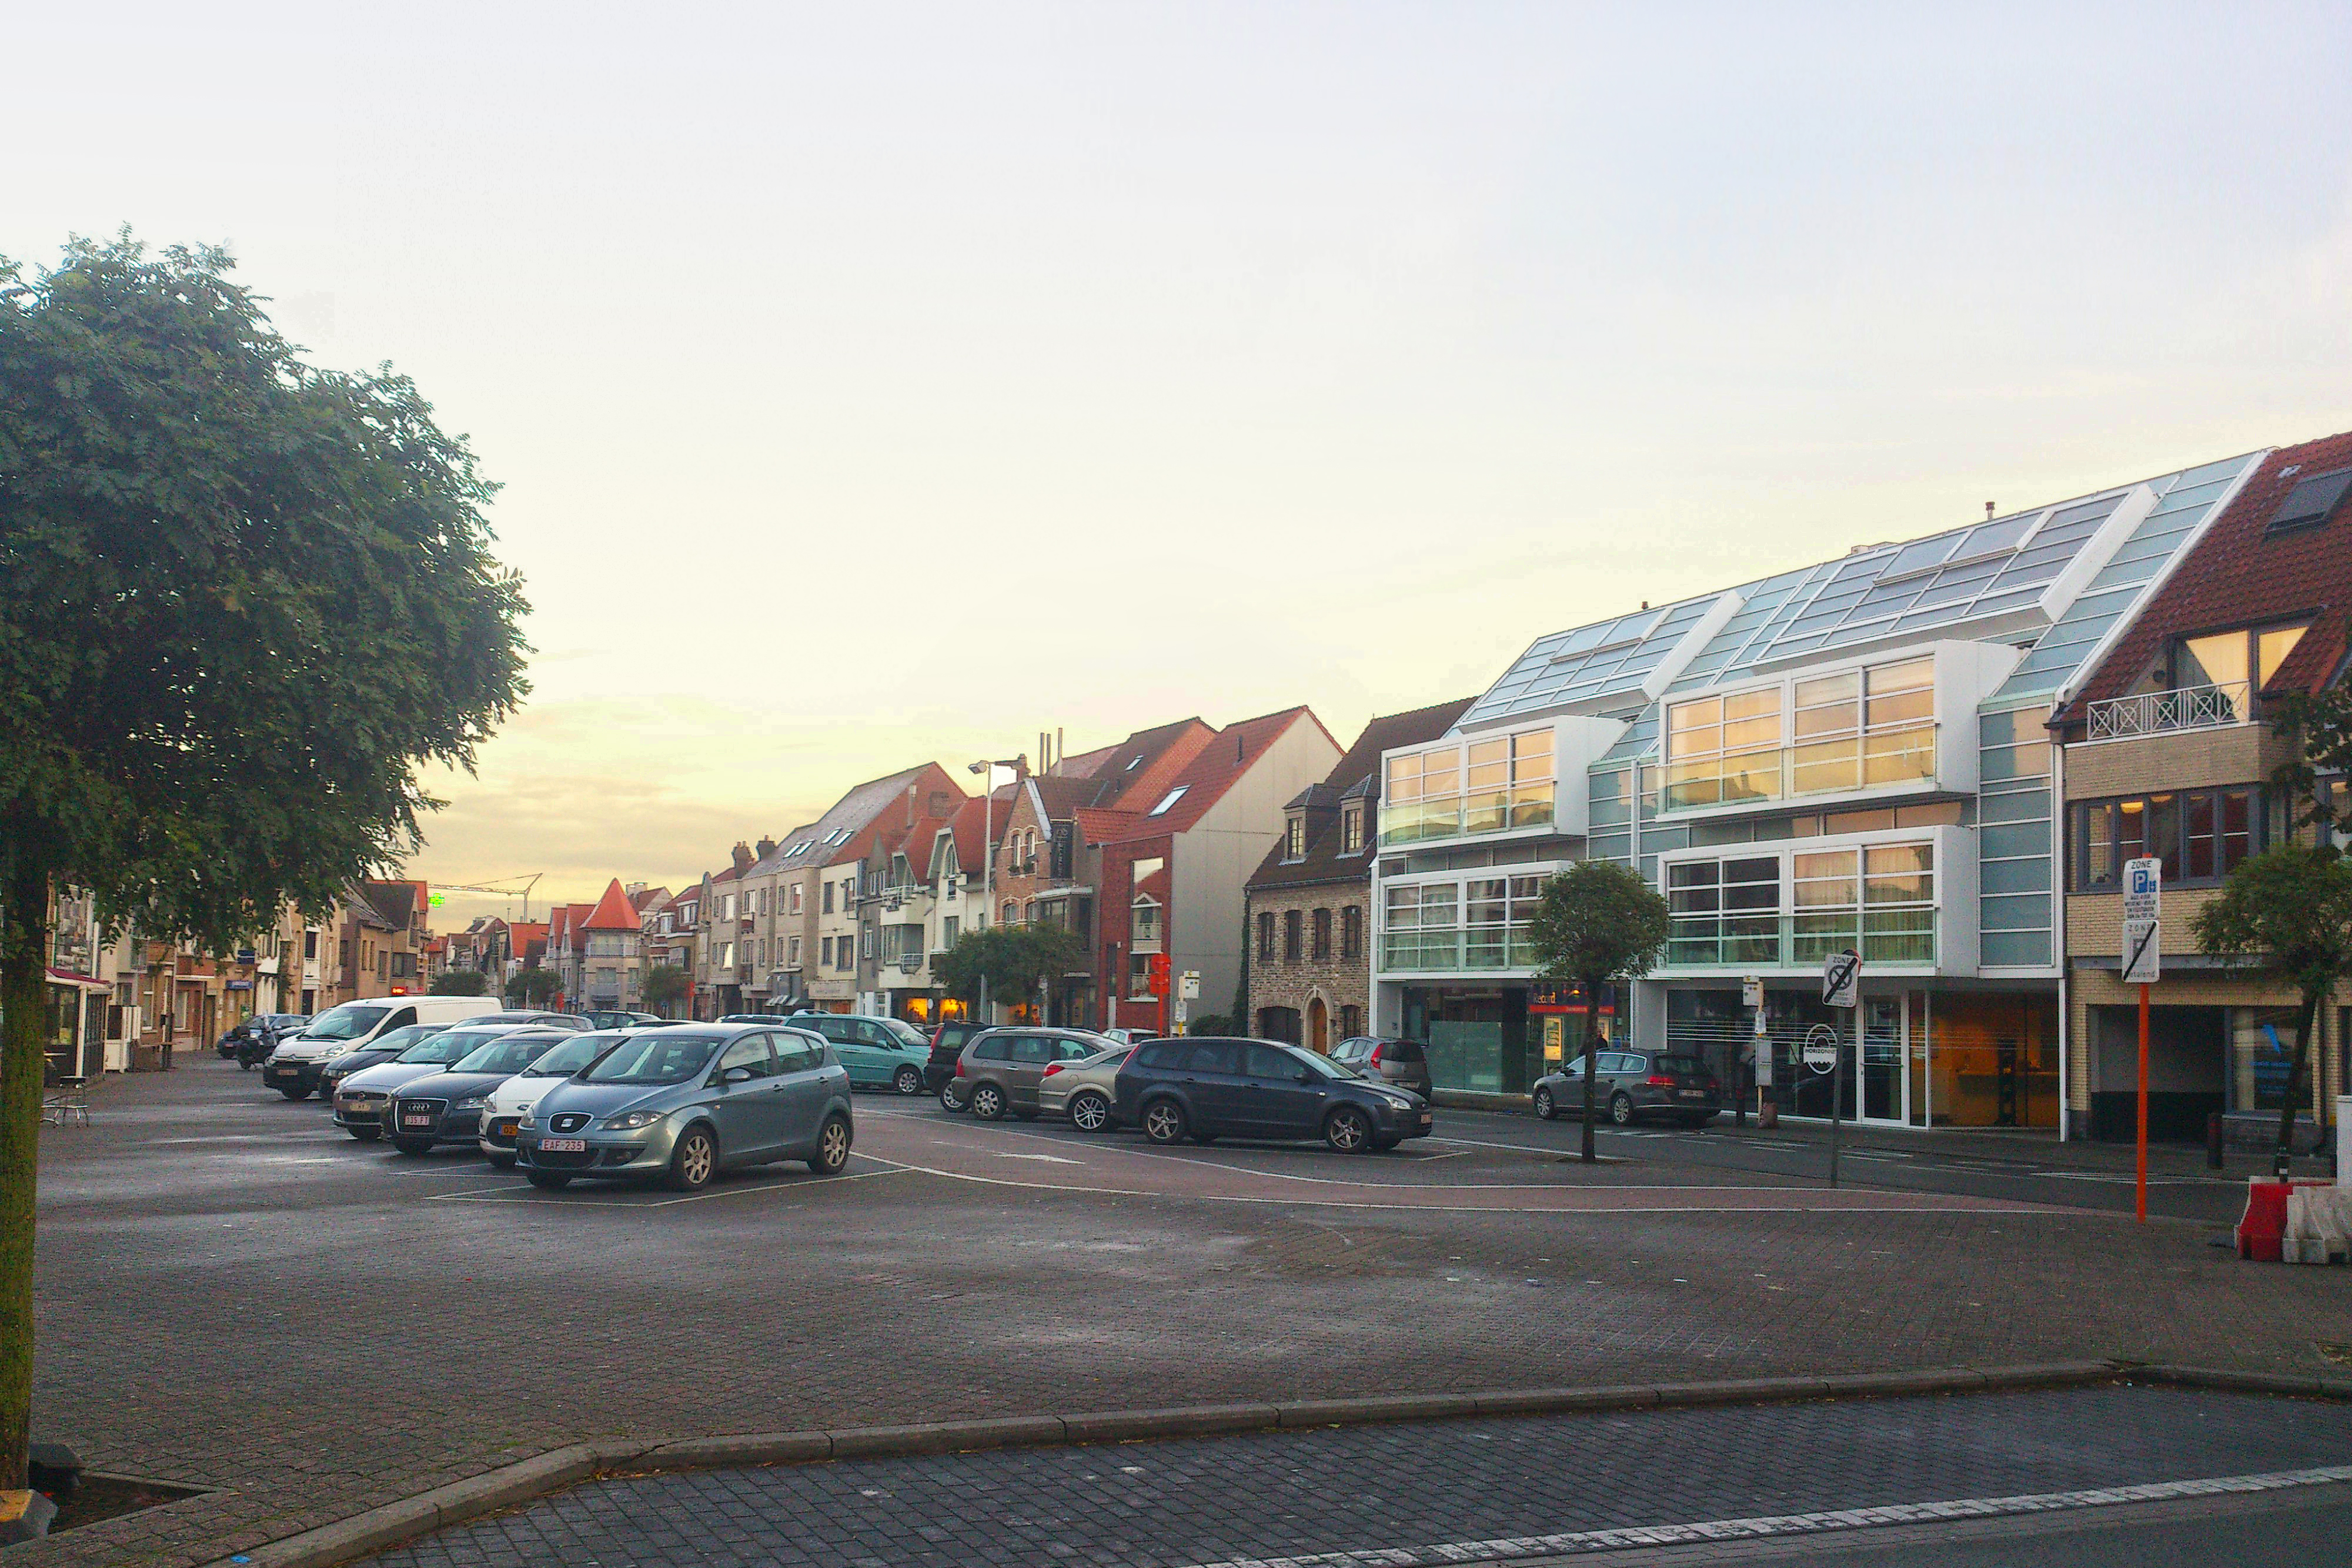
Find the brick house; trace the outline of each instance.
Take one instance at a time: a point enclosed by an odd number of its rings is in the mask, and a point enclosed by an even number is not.
[[[1282,834],[1248,880],[1245,890],[1250,941],[1247,1017],[1234,1026],[1265,1039],[1303,1043],[1325,1052],[1339,1040],[1366,1031],[1370,1011],[1369,942],[1372,861],[1376,845],[1381,752],[1435,741],[1475,699],[1466,697],[1411,712],[1373,718],[1328,777],[1286,801]]]
[[[1200,999],[1189,1011],[1221,1013],[1236,993],[1244,958],[1245,882],[1284,831],[1285,803],[1332,770],[1341,749],[1309,708],[1300,706],[1235,723],[1208,739],[1146,806],[1139,790],[1123,791],[1118,809],[1080,809],[1076,815],[1079,843],[1096,855],[1091,863],[1100,918],[1092,949],[1096,994],[1105,998],[1102,1027],[1173,1028],[1176,998],[1152,998],[1146,984],[1151,956],[1166,953],[1172,977],[1192,970],[1201,974]]]
[[[2275,1136],[2299,1003],[2294,988],[2198,952],[2190,923],[2236,863],[2292,832],[2293,807],[2268,782],[2291,748],[2267,727],[2266,706],[2291,690],[2315,694],[2345,678],[2352,592],[2352,433],[2264,453],[2208,528],[2190,540],[2171,573],[2052,718],[2065,804],[2063,877],[2067,957],[2070,1127],[2078,1135],[2125,1140],[2137,1135],[2137,988],[2121,984],[2121,865],[2137,855],[2162,863],[2162,978],[2150,988],[2150,1136],[2201,1140],[2209,1116],[2221,1112],[2231,1140],[2266,1146]],[[2346,1082],[2352,998],[2340,993],[2317,1019],[2308,1101],[2314,1131]]]

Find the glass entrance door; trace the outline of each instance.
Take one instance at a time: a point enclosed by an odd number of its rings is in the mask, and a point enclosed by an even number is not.
[[[1864,998],[1860,1010],[1862,1027],[1859,1120],[1899,1125],[1906,1123],[1908,1067],[1903,1000],[1900,997]]]

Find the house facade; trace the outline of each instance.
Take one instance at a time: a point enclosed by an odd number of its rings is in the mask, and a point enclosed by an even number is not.
[[[1837,1042],[1845,1113],[1887,1125],[2057,1125],[2067,1095],[2059,919],[2056,754],[2044,727],[2072,680],[2126,629],[2172,563],[2243,486],[2261,457],[2252,453],[1895,542],[1860,547],[1830,560],[1541,637],[1434,745],[1398,747],[1384,758],[1373,958],[1375,1029],[1425,1040],[1440,1086],[1515,1094],[1571,1051],[1568,1019],[1533,1001],[1528,922],[1547,876],[1587,855],[1636,866],[1669,900],[1674,933],[1663,966],[1614,1001],[1614,1027],[1644,1046],[1700,1053],[1740,1083],[1759,1030],[1747,981],[1762,988],[1762,1092],[1789,1114],[1828,1115],[1832,1080],[1796,1067],[1809,1037]],[[1863,1001],[1851,1017],[1821,1005],[1823,960],[1851,948],[1863,957]]]
[[[2268,1145],[2276,1136],[2299,1009],[2299,992],[2243,965],[2200,953],[2190,925],[2236,863],[2297,832],[2298,805],[2271,785],[2293,747],[2267,723],[2274,703],[2288,692],[2317,693],[2344,679],[2352,582],[2352,434],[2263,453],[2230,504],[2189,547],[2125,633],[2093,665],[2052,720],[2065,805],[2065,852],[2060,867],[2068,967],[2069,1118],[2079,1135],[2124,1141],[2137,1136],[2138,988],[2122,984],[2122,866],[2139,855],[2158,859],[2162,872],[2161,978],[2150,989],[2148,1094],[2150,1136],[2200,1141],[2217,1113],[2233,1141]],[[2316,1019],[2313,1078],[2300,1104],[2314,1136],[2345,1082],[2352,998],[2339,993]]]

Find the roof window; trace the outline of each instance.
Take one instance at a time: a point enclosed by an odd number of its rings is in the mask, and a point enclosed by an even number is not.
[[[2266,525],[2264,538],[2326,525],[2339,506],[2348,488],[2352,488],[2352,467],[2303,477],[2294,486]]]
[[[1172,789],[1153,807],[1148,815],[1155,817],[1167,813],[1187,792],[1190,786],[1180,786]]]

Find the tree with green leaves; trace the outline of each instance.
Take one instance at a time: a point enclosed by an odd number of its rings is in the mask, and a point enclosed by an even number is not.
[[[530,961],[509,978],[504,988],[504,996],[510,1005],[518,1007],[542,1007],[562,991],[562,979],[555,972],[545,968],[535,961]]]
[[[352,881],[391,873],[417,844],[425,764],[467,767],[524,692],[520,583],[493,559],[483,508],[492,496],[463,437],[443,434],[415,386],[386,368],[352,375],[303,364],[216,248],[148,250],[125,235],[110,242],[72,241],[57,267],[33,273],[0,258],[0,1489],[24,1484],[33,1361],[33,1249],[48,895],[59,884],[89,889],[108,930],[230,951],[268,927],[284,904],[329,908]]]
[[[2239,958],[2297,989],[2299,996],[2294,1041],[2280,1117],[2275,1156],[2282,1170],[2292,1153],[2294,1119],[2305,1090],[2319,1010],[2338,983],[2352,977],[2352,866],[2333,848],[2284,842],[2233,867],[2220,892],[2199,911],[2190,925],[2201,950],[2208,955]]]
[[[2315,694],[2297,692],[2264,700],[2273,731],[2294,743],[2291,758],[2274,771],[2273,781],[2289,805],[2296,828],[2316,828],[2323,838],[2332,840],[2336,831],[2352,825],[2345,821],[2347,802],[2340,780],[2352,771],[2352,682]]]
[[[642,995],[646,1007],[665,1017],[672,1016],[672,1009],[683,1004],[690,992],[691,979],[686,969],[676,965],[657,964],[647,967],[642,981]]]
[[[1071,973],[1086,957],[1085,940],[1076,933],[1055,925],[1032,923],[991,926],[961,933],[955,946],[933,960],[933,977],[943,990],[975,1006],[980,1000],[981,977],[985,977],[991,1000],[1012,1007],[1035,1000],[1051,979]]]
[[[436,977],[430,988],[431,994],[474,997],[488,994],[488,977],[479,970],[468,968],[452,968]]]
[[[1671,934],[1670,908],[1664,897],[1633,870],[1612,861],[1584,860],[1547,881],[1528,932],[1538,976],[1575,982],[1586,999],[1581,1159],[1595,1163],[1596,1073],[1591,1070],[1601,1043],[1599,998],[1605,988],[1626,985],[1650,972],[1662,960]]]

